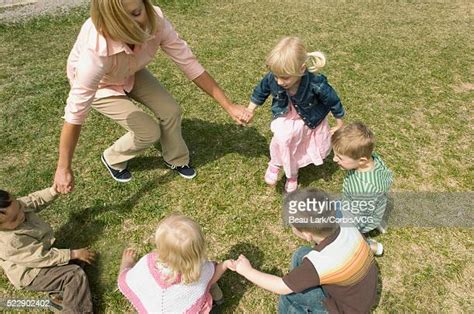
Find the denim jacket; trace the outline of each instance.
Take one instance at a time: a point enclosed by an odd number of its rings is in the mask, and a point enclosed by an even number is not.
[[[278,85],[272,72],[268,73],[255,88],[251,97],[251,101],[257,105],[262,105],[271,93],[273,98],[271,110],[274,119],[284,115],[288,112],[289,99],[290,99],[299,115],[308,127],[314,129],[324,120],[330,111],[335,118],[342,118],[345,114],[344,109],[335,91],[330,85],[324,75],[320,74],[315,74],[305,71],[295,96],[288,96],[287,91]]]

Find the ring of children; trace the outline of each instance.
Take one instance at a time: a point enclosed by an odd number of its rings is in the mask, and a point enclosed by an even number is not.
[[[163,24],[171,35],[175,31],[188,43],[173,49],[189,49],[234,104],[243,105],[225,108],[199,89],[199,73],[193,76],[164,41],[146,68],[180,105],[182,136],[189,150],[190,163],[183,165],[169,161],[170,146],[160,140],[114,169],[108,147],[115,147],[127,130],[99,110],[97,103],[86,108],[79,138],[70,160],[74,181],[60,189],[58,176],[61,132],[77,108],[70,105],[72,99],[84,98],[90,85],[75,93],[73,77],[67,75],[68,58],[90,14],[88,1],[63,1],[62,10],[36,9],[46,1],[0,1],[0,268],[0,311],[17,312],[81,308],[101,313],[176,311],[238,313],[303,312],[293,297],[308,288],[313,304],[309,309],[373,312],[473,312],[473,205],[474,201],[472,160],[474,84],[473,78],[474,2],[469,0],[443,1],[400,0],[322,1],[167,0],[153,1],[173,27]],[[202,267],[197,276],[166,260],[170,253],[180,255],[168,247],[173,236],[182,248],[189,244]],[[168,286],[184,292],[192,281],[200,292],[199,298],[181,297],[179,305],[146,300],[146,289],[155,289],[164,296]],[[296,68],[294,75],[275,61],[277,53],[303,43],[310,63]],[[305,154],[283,147],[276,137],[297,131],[308,136]],[[134,99],[128,102],[161,126],[166,123],[125,88],[110,97]],[[141,53],[139,44],[124,45],[123,54]],[[142,7],[130,11],[139,30]],[[71,279],[74,295],[62,289],[66,281]],[[142,0],[123,0],[126,5],[142,4]],[[317,150],[317,159],[307,157]],[[56,286],[46,282],[56,277]],[[95,63],[86,74],[99,68]],[[131,173],[124,179],[123,170]]]

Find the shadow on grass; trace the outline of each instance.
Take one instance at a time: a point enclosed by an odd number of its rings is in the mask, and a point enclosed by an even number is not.
[[[247,157],[256,157],[268,155],[268,144],[267,139],[263,136],[253,127],[244,127],[233,124],[228,124],[214,123],[198,119],[183,119],[182,126],[183,137],[188,146],[190,153],[192,165],[197,168],[205,165],[210,162],[217,160],[230,153],[235,153]],[[140,171],[149,169],[162,168],[166,168],[161,157],[142,157],[138,156],[131,164],[131,169]]]
[[[269,159],[269,140],[259,133],[255,127],[244,127],[234,124],[229,124],[213,123],[208,121],[197,119],[184,119],[182,123],[183,136],[189,148],[192,164],[196,168],[202,167],[208,163],[217,160],[230,153],[235,153],[250,158],[265,156]],[[322,179],[325,181],[330,181],[333,175],[338,169],[337,164],[333,162],[333,155],[332,152],[325,160],[324,164],[319,166],[310,165],[300,170],[299,181],[301,187],[307,187],[313,182]],[[142,157],[138,156],[131,164],[132,170],[142,171],[147,169],[166,168],[161,157]],[[277,186],[277,191],[282,194],[284,190],[285,179],[282,179]],[[265,169],[261,170],[263,176]]]
[[[163,180],[170,180],[171,174],[167,174],[158,180],[154,179],[144,183],[138,191],[123,201],[115,204],[109,204],[105,205],[99,200],[95,200],[97,204],[102,203],[102,205],[97,205],[70,212],[67,222],[58,229],[55,233],[58,239],[55,246],[66,248],[76,248],[90,247],[94,243],[102,238],[103,232],[107,225],[110,225],[112,220],[114,225],[120,225],[130,211],[139,201],[142,196],[150,192],[160,185]],[[103,304],[103,296],[106,292],[106,288],[100,279],[102,271],[105,266],[102,260],[100,252],[99,253],[93,265],[87,265],[85,268],[89,280],[89,284],[93,297],[94,308],[100,312]],[[111,211],[116,214],[108,220],[104,220],[99,216]]]
[[[299,188],[305,188],[309,186],[313,182],[318,181],[321,179],[327,182],[331,181],[334,173],[338,171],[338,167],[337,163],[333,162],[333,154],[332,151],[324,161],[323,165],[316,166],[312,164],[300,169],[298,174],[298,178]],[[276,187],[278,192],[284,194],[284,187],[286,180],[284,176],[278,183]]]
[[[380,304],[383,290],[382,274],[380,265],[379,264],[376,260],[375,263],[378,270],[377,285],[377,289],[376,304],[373,306],[372,311],[376,311],[375,310],[379,305]]]
[[[254,284],[252,283],[237,273],[229,270],[225,273],[223,277],[219,282],[224,294],[225,302],[221,305],[214,308],[210,313],[234,313],[239,305],[240,300],[243,296],[246,290]],[[249,243],[240,243],[231,247],[229,251],[223,259],[237,259],[241,253],[248,258],[254,268],[264,272],[274,274],[278,276],[282,275],[278,269],[269,269],[271,270],[261,269],[264,259],[264,254],[256,245]]]

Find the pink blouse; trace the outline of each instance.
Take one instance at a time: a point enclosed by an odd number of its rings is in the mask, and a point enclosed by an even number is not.
[[[132,90],[134,83],[134,74],[150,63],[159,48],[160,48],[176,63],[189,79],[193,80],[206,71],[199,63],[185,41],[180,38],[170,23],[164,16],[160,8],[155,7],[159,23],[158,31],[152,38],[143,44],[136,45],[132,51],[127,44],[109,39],[99,34],[90,18],[84,23],[67,61],[67,74],[71,87],[67,101],[64,118],[66,122],[79,125],[83,123],[91,107],[92,100],[106,97],[124,95]]]

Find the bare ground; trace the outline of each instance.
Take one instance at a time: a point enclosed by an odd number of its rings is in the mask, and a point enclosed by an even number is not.
[[[37,0],[36,3],[24,5],[14,6],[0,9],[0,22],[15,22],[28,19],[39,15],[46,14],[60,14],[70,9],[82,5],[84,5],[89,2],[86,0]]]

